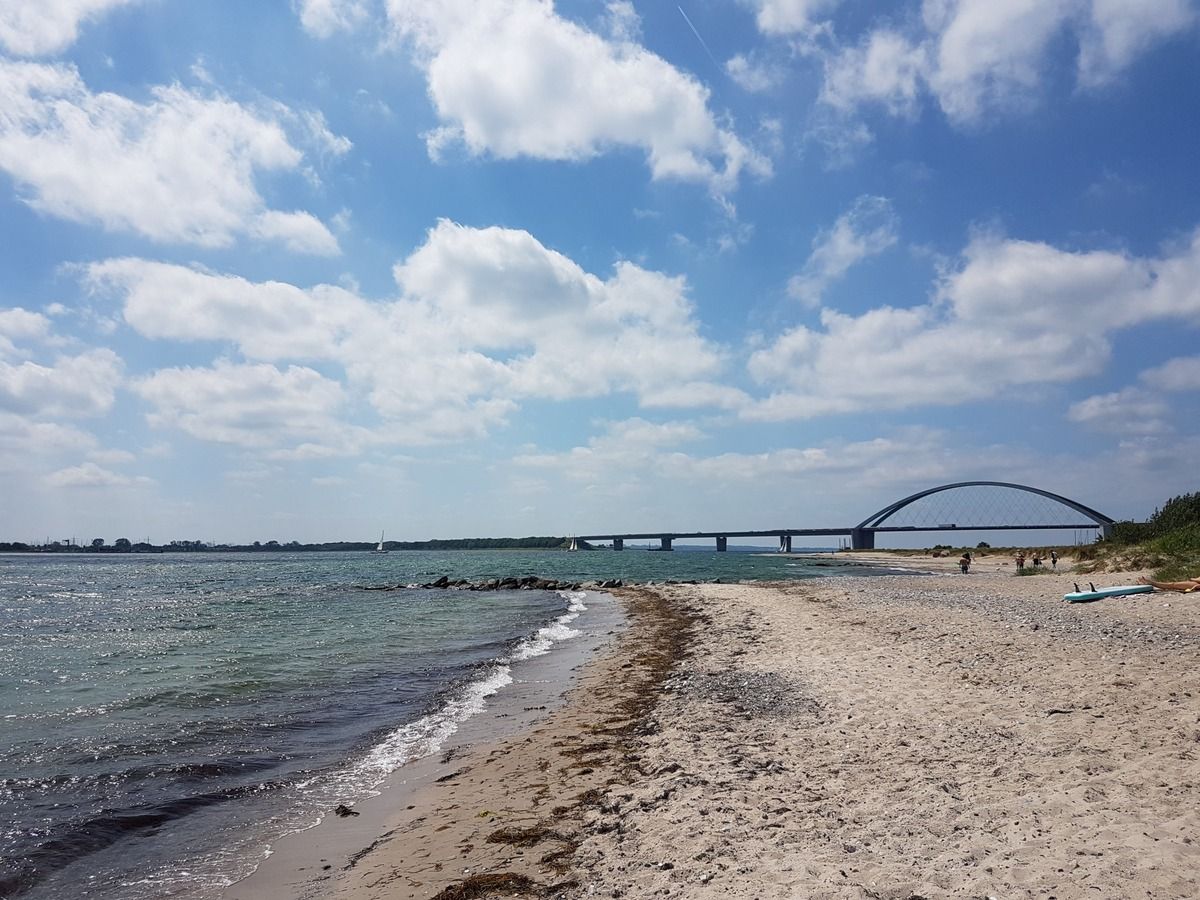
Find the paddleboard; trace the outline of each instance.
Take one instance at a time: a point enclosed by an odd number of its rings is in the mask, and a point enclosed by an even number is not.
[[[1071,602],[1089,602],[1105,598],[1153,592],[1154,588],[1150,585],[1137,584],[1139,585],[1124,585],[1085,591],[1072,592],[1064,595],[1064,600]]]

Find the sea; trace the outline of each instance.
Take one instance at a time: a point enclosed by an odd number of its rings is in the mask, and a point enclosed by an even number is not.
[[[474,580],[530,575],[568,581],[623,579],[626,583],[699,580],[777,580],[869,572],[767,553],[651,552],[628,549],[622,552],[421,551],[316,553],[0,554],[0,898],[134,900],[169,897],[209,900],[252,871],[274,839],[315,824],[337,806],[369,797],[404,764],[437,753],[465,722],[502,698],[505,691],[538,656],[568,652],[587,629],[615,621],[616,602],[602,593],[578,591],[463,591],[414,587],[446,576]]]

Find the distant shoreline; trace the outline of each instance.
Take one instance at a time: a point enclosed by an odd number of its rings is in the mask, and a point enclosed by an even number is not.
[[[0,553],[41,554],[106,554],[171,553],[220,553],[368,552],[377,550],[377,541],[355,542],[339,541],[303,544],[295,541],[284,543],[273,541],[244,544],[212,544],[199,541],[175,541],[165,544],[153,544],[146,542],[122,542],[127,539],[118,539],[114,544],[82,544],[55,542],[37,545],[20,542],[0,542]],[[443,550],[543,550],[566,551],[570,542],[567,537],[543,536],[545,537],[436,539],[424,541],[384,541],[384,552]],[[597,548],[587,545],[581,549],[592,550]]]

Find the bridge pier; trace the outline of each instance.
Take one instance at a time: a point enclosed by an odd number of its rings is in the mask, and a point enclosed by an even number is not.
[[[660,549],[663,551],[669,551],[673,550],[672,542],[674,538],[667,536],[662,536],[660,539]]]
[[[612,540],[612,549],[615,551],[619,551],[623,550],[623,539],[614,537]]]
[[[779,553],[792,553],[792,535],[779,535]]]
[[[727,552],[727,544],[728,538],[724,536],[718,536],[716,539],[716,552]]]
[[[875,548],[875,533],[873,529],[861,528],[851,529],[851,548],[854,550],[870,550]]]

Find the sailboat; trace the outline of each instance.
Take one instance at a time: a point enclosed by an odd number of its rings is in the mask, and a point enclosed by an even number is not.
[[[380,539],[375,549],[370,552],[377,553],[386,553],[389,551],[384,548],[384,533],[385,532],[381,531]]]

